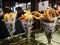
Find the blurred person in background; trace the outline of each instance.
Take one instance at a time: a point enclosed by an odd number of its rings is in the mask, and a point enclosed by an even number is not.
[[[22,9],[22,7],[16,7],[17,15],[17,20],[20,16],[21,18],[21,15],[25,13]]]
[[[9,36],[10,36],[8,30],[4,21],[3,22],[3,18],[1,18],[0,23],[0,39],[3,39]],[[4,8],[3,11],[3,17],[5,13],[9,13],[10,12],[8,8]]]
[[[17,14],[16,21],[16,27],[15,25],[16,29],[15,35],[16,34],[24,33],[23,27],[20,19],[18,19],[22,16],[21,15],[25,13],[22,9],[22,7],[16,7]]]
[[[13,12],[12,11],[10,7],[6,7],[4,8],[3,9],[3,15],[7,13]]]

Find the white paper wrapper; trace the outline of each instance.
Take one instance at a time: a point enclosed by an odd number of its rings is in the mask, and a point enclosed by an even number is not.
[[[31,31],[32,27],[33,29],[32,23],[33,25],[33,20],[32,19],[28,19],[28,21],[23,21],[22,23],[24,30],[26,34],[26,36],[27,36],[30,37]],[[28,35],[29,35],[29,36],[28,36]]]
[[[54,32],[55,31],[55,27],[57,23],[57,17],[55,17],[54,20],[55,21],[50,23],[42,21],[42,22],[45,26],[45,28],[44,26],[45,30],[49,32],[50,31]]]

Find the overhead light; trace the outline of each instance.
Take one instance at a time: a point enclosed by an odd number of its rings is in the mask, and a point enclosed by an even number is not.
[[[54,7],[55,7],[56,9],[57,5],[56,3]]]
[[[27,4],[30,5],[32,3],[30,2]]]

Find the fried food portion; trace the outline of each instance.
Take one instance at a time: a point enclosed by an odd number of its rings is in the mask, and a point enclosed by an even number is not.
[[[54,18],[60,15],[56,10],[55,10],[51,8],[48,8],[42,11],[45,13],[42,14],[37,11],[33,11],[33,12],[26,11],[26,13],[22,16],[20,17],[26,19],[34,18],[40,20],[42,20],[46,22],[52,22],[56,19]]]
[[[9,14],[5,14],[4,16],[4,20],[7,21],[8,21],[9,17]]]
[[[42,15],[37,11],[33,11],[32,14],[38,17]]]
[[[9,14],[10,18],[16,18],[16,14],[15,13],[11,13]]]
[[[16,14],[14,13],[8,13],[4,14],[4,20],[7,21],[11,19],[16,18]]]
[[[29,11],[25,11],[27,12],[21,16],[20,19],[21,20],[25,20],[25,21],[33,18],[33,16]]]
[[[42,14],[37,11],[32,12],[32,13],[36,19],[40,19],[44,21],[51,22],[53,22],[55,18],[56,17],[60,15],[57,11],[51,8],[48,8],[42,11],[45,13]]]

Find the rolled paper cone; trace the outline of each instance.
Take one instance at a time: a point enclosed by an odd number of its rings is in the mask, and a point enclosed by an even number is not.
[[[55,31],[55,29],[56,23],[50,23],[44,22],[42,23],[46,26],[45,30],[48,30]]]

